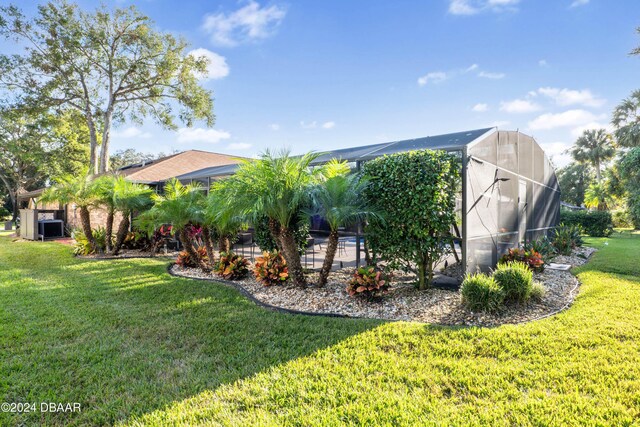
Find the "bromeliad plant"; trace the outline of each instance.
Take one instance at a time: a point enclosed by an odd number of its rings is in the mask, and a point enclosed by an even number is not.
[[[257,258],[253,267],[253,272],[256,279],[265,286],[269,286],[281,284],[287,281],[289,277],[288,269],[286,261],[279,251],[272,251],[270,252],[264,252],[262,256]]]
[[[228,280],[237,280],[245,278],[249,272],[249,261],[242,256],[229,251],[220,253],[220,259],[215,264],[214,271],[221,277]]]
[[[542,255],[538,252],[532,249],[518,248],[510,248],[507,253],[502,256],[498,262],[499,265],[517,261],[525,263],[532,271],[539,272],[544,271],[545,262]]]
[[[582,245],[582,239],[581,235],[582,231],[581,227],[577,225],[570,225],[560,224],[555,230],[555,232],[552,243],[558,252],[563,255],[570,255],[573,249]]]
[[[387,278],[383,272],[379,270],[374,266],[364,266],[357,269],[352,278],[349,282],[346,289],[349,295],[353,296],[358,295],[362,295],[370,298],[377,297],[387,292],[389,287]]]

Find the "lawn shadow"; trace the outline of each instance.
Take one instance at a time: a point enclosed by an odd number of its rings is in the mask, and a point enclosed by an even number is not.
[[[60,252],[69,250],[45,244],[40,247],[43,253],[26,261],[29,244],[22,244],[4,265],[10,269],[13,264],[12,286],[0,287],[0,299],[7,301],[1,315],[2,324],[15,326],[10,333],[14,343],[4,351],[3,384],[0,389],[5,401],[36,401],[81,402],[82,413],[24,414],[9,419],[9,423],[28,424],[44,421],[47,425],[111,424],[158,410],[172,403],[247,377],[297,358],[303,357],[380,325],[381,321],[314,317],[278,313],[256,306],[235,290],[215,283],[176,278],[166,272],[166,260],[145,259],[102,261],[78,260]]]

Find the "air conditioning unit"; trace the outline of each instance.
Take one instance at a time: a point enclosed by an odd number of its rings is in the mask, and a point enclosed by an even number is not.
[[[39,220],[38,223],[38,232],[44,239],[62,237],[64,236],[64,222],[61,220]]]

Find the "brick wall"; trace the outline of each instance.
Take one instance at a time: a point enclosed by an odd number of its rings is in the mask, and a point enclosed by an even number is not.
[[[104,208],[90,208],[90,216],[91,226],[93,229],[106,226],[107,212]],[[67,217],[65,222],[68,229],[81,228],[80,214],[79,209],[73,209],[73,205],[67,205]],[[118,211],[114,217],[113,232],[115,234],[122,219],[122,216]]]

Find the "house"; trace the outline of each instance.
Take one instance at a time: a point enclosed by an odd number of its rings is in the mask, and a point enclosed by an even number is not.
[[[129,181],[149,185],[157,191],[161,190],[163,183],[174,177],[209,167],[217,167],[237,164],[243,159],[235,156],[199,150],[188,150],[151,161],[125,166],[114,172],[124,175]],[[44,188],[20,194],[18,199],[24,209],[21,209],[21,227],[25,230],[29,230],[28,234],[22,233],[24,237],[38,238],[37,224],[31,224],[32,221],[61,221],[67,229],[72,229],[80,226],[79,212],[74,205],[61,206],[57,203],[45,205],[38,201],[44,190]],[[91,209],[91,223],[93,227],[105,226],[107,213],[103,208]],[[114,223],[114,230],[119,225],[120,217],[116,216]],[[22,211],[37,210],[37,214],[25,212],[24,219]],[[25,218],[30,227],[22,227]]]

